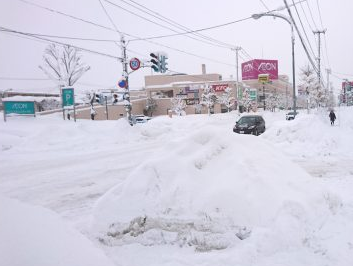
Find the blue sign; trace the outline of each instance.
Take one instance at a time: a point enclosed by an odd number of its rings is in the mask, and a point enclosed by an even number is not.
[[[28,115],[34,115],[35,117],[35,105],[34,101],[30,102],[31,101],[4,101],[4,121],[6,121],[6,116],[9,114]]]
[[[126,88],[127,87],[127,83],[125,79],[123,79],[119,81],[118,86],[121,88]]]

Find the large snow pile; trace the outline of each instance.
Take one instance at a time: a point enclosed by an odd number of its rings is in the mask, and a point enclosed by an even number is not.
[[[330,125],[328,114],[323,108],[315,112],[311,110],[311,114],[305,114],[306,110],[302,110],[294,121],[275,121],[264,135],[264,137],[277,145],[291,155],[306,157],[325,157],[333,155],[336,156],[342,154],[349,155],[347,154],[353,155],[353,143],[350,136],[353,134],[353,116],[350,115],[351,110],[347,108],[340,108],[336,110],[337,119],[334,127]]]
[[[96,247],[86,238],[67,224],[55,213],[41,207],[26,205],[17,201],[2,197],[0,197],[0,266],[57,266],[94,266],[99,265],[106,266],[110,266],[114,265],[104,254],[101,250]]]
[[[108,245],[122,245],[130,243],[139,243],[143,245],[156,245],[169,244],[183,246],[193,246],[198,250],[223,249],[234,245],[241,240],[249,237],[260,228],[266,228],[280,235],[295,230],[291,244],[299,244],[305,237],[305,232],[315,215],[330,213],[329,207],[332,199],[339,202],[335,196],[321,190],[319,185],[305,172],[286,158],[283,154],[261,138],[235,134],[229,128],[219,127],[205,123],[198,125],[196,119],[189,118],[189,123],[194,122],[194,129],[188,128],[189,134],[174,135],[172,139],[163,139],[164,148],[157,154],[152,153],[145,162],[133,171],[124,182],[113,188],[100,199],[95,208],[93,227],[100,241]],[[170,120],[161,119],[153,121],[142,133],[148,135],[149,130],[153,128],[155,136],[167,130]],[[178,121],[174,120],[174,127],[177,127]],[[284,238],[278,242],[289,240]]]

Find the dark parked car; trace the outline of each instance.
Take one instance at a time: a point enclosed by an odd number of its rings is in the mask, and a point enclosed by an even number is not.
[[[237,121],[235,127],[234,125],[233,132],[234,132],[242,134],[249,134],[258,135],[264,132],[265,132],[266,128],[265,125],[265,121],[262,116],[258,115],[247,115],[242,117]]]

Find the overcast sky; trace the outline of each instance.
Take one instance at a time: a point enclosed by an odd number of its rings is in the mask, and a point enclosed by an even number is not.
[[[225,78],[236,77],[235,52],[230,49],[230,45],[243,47],[238,64],[253,59],[275,59],[279,61],[279,74],[288,74],[292,78],[290,26],[284,20],[266,17],[256,20],[249,18],[252,14],[265,12],[284,6],[283,0],[222,0],[216,1],[206,0],[202,1],[118,0],[101,0],[117,29],[125,34],[128,45],[128,58],[137,57],[142,60],[149,60],[149,53],[155,51],[163,51],[169,55],[168,66],[170,70],[190,74],[201,74],[201,64],[206,64],[208,73],[219,73]],[[98,0],[0,0],[0,27],[30,33],[102,40],[120,40],[120,34],[99,26],[114,28]],[[353,71],[350,66],[353,61],[353,39],[351,35],[353,0],[308,0],[297,5],[300,21],[295,9],[291,7],[292,13],[313,58],[318,54],[318,42],[312,31],[327,29],[325,36],[322,35],[321,68],[325,82],[327,81],[326,68],[332,68],[330,79],[338,90],[343,78],[353,79]],[[51,90],[56,86],[51,80],[10,80],[12,79],[46,79],[45,75],[38,67],[42,62],[42,55],[48,43],[23,36],[0,31],[0,90],[11,88],[39,91],[46,89]],[[80,80],[76,87],[82,89],[115,87],[122,75],[122,66],[119,60],[82,51],[83,59],[92,68]],[[121,48],[113,42],[72,40],[51,38],[51,39],[119,57],[121,57]],[[191,30],[203,29],[244,19],[243,21],[199,32],[212,39],[194,40],[201,38],[194,35],[182,35],[155,39],[148,41],[135,39],[172,34],[183,31],[167,23],[167,18]],[[296,75],[298,85],[300,68],[310,63],[296,34],[295,52],[296,56]],[[144,68],[130,74],[130,87],[137,88],[144,86],[144,76],[152,74],[150,68]],[[27,3],[32,3],[95,23],[98,27]],[[141,11],[156,12],[151,16]],[[156,13],[163,17],[164,21],[158,20]],[[280,13],[288,16],[287,9]],[[287,0],[288,4],[292,4],[292,0]],[[300,19],[306,32],[302,29]],[[310,42],[309,46],[305,33]]]

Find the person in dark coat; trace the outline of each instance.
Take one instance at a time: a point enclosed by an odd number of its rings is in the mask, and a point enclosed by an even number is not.
[[[331,110],[329,116],[330,117],[331,125],[334,125],[334,121],[336,120],[336,116],[333,110]]]

